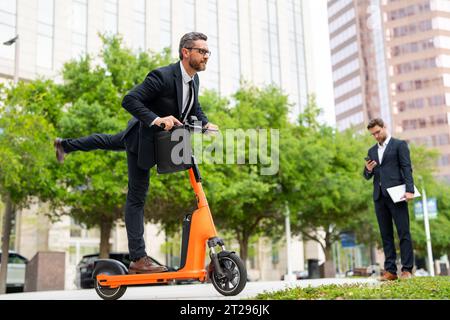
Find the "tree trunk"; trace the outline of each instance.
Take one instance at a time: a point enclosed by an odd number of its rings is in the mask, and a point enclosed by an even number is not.
[[[245,263],[243,264],[246,265],[246,263],[248,256],[248,251],[249,235],[243,234],[239,237],[240,255],[241,260]]]
[[[0,294],[6,293],[6,288],[7,272],[9,253],[10,238],[11,228],[11,223],[14,211],[12,202],[8,194],[5,198],[6,205],[3,219],[2,242],[2,250],[0,272]]]
[[[376,246],[375,244],[371,242],[370,245],[370,255],[371,265],[376,265]]]
[[[325,237],[323,245],[323,249],[325,257],[325,261],[333,261],[332,243],[331,240],[332,236],[330,232],[326,232],[325,235]]]
[[[332,245],[330,244],[326,244],[324,248],[325,260],[328,261],[333,261]]]
[[[99,258],[102,259],[109,259],[110,247],[109,241],[110,237],[112,228],[112,224],[111,220],[107,219],[103,219],[101,223],[100,228],[100,254]]]
[[[323,265],[321,267],[321,277],[324,278],[334,278],[336,274],[335,266],[333,257],[332,244],[333,244],[330,240],[331,235],[330,237],[327,233],[325,240],[324,248],[323,246],[325,257],[325,261]]]

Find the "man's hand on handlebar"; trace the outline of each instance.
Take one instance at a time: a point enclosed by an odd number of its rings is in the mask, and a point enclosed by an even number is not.
[[[169,131],[175,126],[182,126],[183,124],[177,119],[173,116],[169,116],[165,117],[162,117],[156,120],[154,124],[164,129],[164,130]]]
[[[219,127],[216,125],[212,123],[207,123],[204,127],[204,129],[207,129],[209,131],[219,131]]]

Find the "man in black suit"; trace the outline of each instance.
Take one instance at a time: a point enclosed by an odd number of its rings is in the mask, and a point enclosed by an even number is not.
[[[400,241],[400,247],[402,270],[400,277],[404,279],[411,278],[414,261],[413,250],[410,232],[408,206],[407,202],[413,199],[414,195],[414,183],[412,173],[412,168],[409,149],[405,141],[396,139],[391,136],[386,128],[382,119],[378,118],[370,121],[367,128],[378,143],[369,149],[364,170],[364,177],[368,180],[373,177],[373,196],[377,218],[381,235],[385,257],[385,261],[384,266],[385,272],[380,280],[384,281],[397,279],[396,253],[393,230],[393,221],[394,221]],[[386,189],[394,186],[406,184],[406,191],[404,197],[405,201],[394,203],[390,197]]]
[[[180,125],[189,115],[195,115],[206,129],[218,130],[217,126],[209,122],[198,101],[199,79],[197,72],[205,70],[210,54],[207,43],[207,36],[201,33],[193,32],[186,34],[181,38],[179,48],[180,62],[151,71],[142,83],[133,88],[123,99],[122,106],[133,115],[125,130],[115,135],[97,134],[77,139],[55,139],[56,156],[59,162],[63,162],[65,154],[75,151],[87,151],[99,149],[120,151],[126,149],[128,165],[128,191],[125,210],[125,219],[131,263],[129,269],[129,273],[149,273],[166,271],[166,268],[153,264],[152,260],[147,256],[144,239],[144,205],[149,187],[150,170],[155,164],[154,143],[155,133],[161,130],[160,126],[164,123],[164,130],[170,131],[174,126]]]

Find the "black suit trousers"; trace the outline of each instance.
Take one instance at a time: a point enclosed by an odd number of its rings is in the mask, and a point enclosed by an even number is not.
[[[385,258],[384,269],[394,274],[397,272],[396,259],[396,252],[393,229],[393,221],[395,224],[400,243],[400,253],[401,257],[402,271],[412,271],[414,263],[414,258],[413,249],[410,232],[408,206],[405,201],[394,203],[390,197],[381,194],[379,198],[374,201],[376,214],[381,235]]]
[[[127,234],[130,258],[132,261],[137,259],[146,255],[144,236],[144,206],[146,197],[149,189],[150,179],[150,169],[143,169],[138,166],[138,155],[133,152],[127,151],[128,173],[128,190],[125,209],[125,222]]]
[[[125,151],[125,144],[122,138],[124,133],[123,131],[113,135],[109,134],[94,134],[85,137],[73,139],[62,139],[62,145],[65,152],[68,153],[75,151],[87,151],[98,150]]]
[[[65,152],[101,150],[121,151],[127,151],[128,171],[128,190],[125,209],[125,222],[127,234],[130,259],[135,260],[146,255],[144,236],[144,206],[149,187],[150,169],[143,169],[138,166],[138,157],[137,153],[132,151],[132,141],[129,137],[137,136],[137,131],[133,130],[134,135],[128,135],[128,139],[123,139],[124,131],[114,135],[104,134],[97,134],[75,139],[63,139],[62,144]],[[127,150],[126,144],[130,145]]]

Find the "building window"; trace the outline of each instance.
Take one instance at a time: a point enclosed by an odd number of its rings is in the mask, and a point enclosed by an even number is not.
[[[347,28],[341,32],[340,32],[330,40],[330,49],[333,50],[342,45],[351,39],[355,38],[356,41],[356,26],[357,25],[353,24]]]
[[[337,69],[333,71],[333,81],[336,82],[344,78],[353,73],[354,73],[358,71],[359,74],[359,60],[355,59]]]
[[[429,1],[423,3],[415,4],[395,10],[392,11],[388,13],[388,19],[391,20],[395,20],[415,15],[417,15],[424,12],[429,12],[430,10],[430,5]]]
[[[207,5],[208,13],[207,20],[208,18],[208,46],[212,54],[208,61],[208,78],[207,87],[214,90],[218,91],[220,90],[219,63],[219,54],[218,31],[218,0],[209,0]]]
[[[134,34],[134,38],[133,45],[135,49],[142,51],[146,49],[146,0],[133,0],[133,12]]]
[[[195,0],[184,0],[184,13],[183,13],[185,25],[185,30],[188,32],[195,31],[196,20],[195,5]]]
[[[329,20],[331,18],[337,13],[346,7],[350,7],[353,5],[353,1],[351,0],[337,0],[339,1],[335,1],[334,3],[330,5],[331,1],[328,1],[328,16]]]
[[[240,44],[239,25],[239,21],[238,0],[228,0],[229,6],[229,12],[228,25],[229,31],[231,35],[230,52],[230,66],[232,73],[232,92],[236,91],[240,86],[241,67],[240,64]]]
[[[361,86],[361,81],[359,76],[358,76],[347,81],[338,86],[336,86],[334,90],[335,96],[336,99],[356,89]]]
[[[16,20],[17,6],[17,2],[13,0],[6,1],[0,1],[0,31],[1,39],[2,43],[16,36]],[[0,44],[0,58],[4,58],[14,60],[14,46],[6,46]]]
[[[337,116],[355,108],[360,107],[362,108],[362,103],[363,103],[362,99],[362,95],[363,94],[359,93],[358,94],[353,96],[338,103],[336,103],[336,114]]]
[[[364,123],[364,116],[362,111],[360,111],[356,113],[337,121],[337,126],[339,131],[343,131],[353,126],[358,126]]]
[[[332,21],[329,25],[329,33],[332,34],[340,28],[344,26],[350,22],[355,20],[355,10],[356,9],[352,8],[351,9],[346,11],[345,13],[341,15],[336,19]]]
[[[111,35],[114,35],[118,33],[118,0],[105,0],[104,5],[104,28],[105,32]]]
[[[166,48],[170,48],[172,43],[171,39],[172,29],[171,25],[172,19],[171,11],[172,1],[170,0],[164,0],[160,2],[160,49]]]
[[[307,91],[306,68],[305,56],[304,37],[303,22],[301,2],[292,0],[287,3],[288,7],[289,17],[287,18],[288,22],[288,26],[290,57],[290,79],[293,83],[292,86],[295,92],[294,96],[292,97],[297,107],[294,113],[294,118],[301,112],[303,107],[307,104]]]
[[[443,79],[442,77],[436,77],[438,78],[434,78],[420,79],[414,80],[401,82],[396,85],[396,88],[397,92],[401,92],[414,91],[428,88],[433,87],[439,87],[443,85],[444,84]]]
[[[448,121],[447,114],[440,114],[442,115],[429,116],[431,117],[424,118],[420,118],[403,120],[402,122],[402,126],[404,131],[420,129],[444,126],[448,125]]]
[[[428,59],[423,59],[405,63],[399,64],[395,66],[396,75],[397,74],[403,74],[420,70],[425,69],[433,68],[437,67],[436,58],[426,58]]]
[[[402,37],[410,35],[413,35],[420,32],[424,32],[432,29],[432,21],[430,20],[425,20],[423,21],[417,22],[404,26],[397,27],[393,29],[393,33],[394,37]]]
[[[269,45],[270,58],[271,76],[271,82],[281,86],[280,61],[279,45],[278,38],[279,40],[278,31],[278,15],[277,4],[275,0],[267,0],[268,19]]]
[[[419,99],[415,99],[406,101],[400,101],[397,103],[397,107],[399,112],[402,112],[421,109],[424,108],[424,104],[425,100],[424,98],[417,98]]]
[[[358,47],[357,42],[353,42],[348,45],[344,47],[331,55],[331,62],[333,66],[338,64],[347,59],[351,57],[358,58]]]
[[[87,14],[87,0],[73,0],[72,3],[72,57],[76,58],[86,53],[87,51]]]
[[[450,163],[450,155],[446,154],[441,156],[440,157],[438,160],[438,166],[448,166]]]
[[[281,81],[280,70],[280,60],[278,38],[278,30],[277,7],[276,1],[272,0],[266,0],[265,2],[264,11],[262,15],[262,24],[263,42],[262,49],[263,65],[266,66],[265,82],[280,85]]]
[[[446,104],[446,100],[444,95],[436,95],[438,96],[433,96],[428,98],[428,105],[431,106],[445,106]]]
[[[433,38],[429,38],[431,39],[420,40],[422,41],[408,43],[396,46],[395,45],[392,49],[391,47],[391,52],[392,56],[397,56],[411,53],[420,52],[425,51],[423,50],[431,49],[435,47]]]
[[[36,62],[37,66],[49,69],[53,69],[53,50],[54,28],[54,0],[38,0],[38,17],[37,40],[37,47]]]

